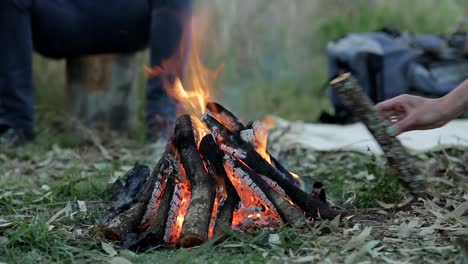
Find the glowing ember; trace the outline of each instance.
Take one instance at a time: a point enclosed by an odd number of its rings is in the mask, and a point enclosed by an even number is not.
[[[191,197],[190,186],[188,181],[181,181],[177,183],[173,198],[171,204],[171,211],[167,220],[166,231],[164,239],[168,244],[173,245],[179,241],[181,232],[185,217],[185,215],[189,205]]]
[[[233,169],[227,161],[225,164],[225,168],[227,175],[237,192],[241,200],[242,207],[234,213],[233,217],[232,226],[237,227],[269,226],[282,222],[276,211],[273,205],[265,200],[262,201],[259,197],[259,193],[255,194],[248,184],[247,184],[235,174]]]
[[[159,179],[161,180],[156,181],[151,198],[149,202],[148,208],[152,210],[148,210],[143,217],[142,221],[139,227],[139,230],[142,231],[149,227],[155,216],[158,208],[159,208],[162,197],[166,188],[167,180],[167,178],[163,176]]]
[[[214,229],[216,221],[216,220],[219,210],[220,205],[222,205],[222,204],[225,199],[225,195],[222,194],[226,192],[221,188],[217,188],[214,202],[213,209],[211,216],[209,228],[208,233],[208,237],[209,239],[213,238],[214,233]]]

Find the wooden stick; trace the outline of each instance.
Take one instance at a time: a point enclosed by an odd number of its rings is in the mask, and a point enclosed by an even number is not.
[[[362,121],[381,147],[390,167],[396,171],[400,183],[410,191],[415,197],[422,197],[426,196],[424,176],[420,170],[416,166],[416,161],[404,148],[399,140],[395,137],[389,136],[387,132],[390,127],[388,123],[380,114],[370,99],[361,89],[357,81],[350,73],[345,73],[330,82],[331,87],[335,89],[341,97],[346,107],[353,111],[356,116]]]
[[[183,224],[180,241],[181,247],[191,247],[199,245],[208,240],[208,232],[215,195],[215,189],[214,182],[205,169],[197,148],[191,117],[188,115],[183,115],[177,119],[175,127],[175,136],[176,144],[185,173],[191,184],[191,200],[185,216],[185,220]]]

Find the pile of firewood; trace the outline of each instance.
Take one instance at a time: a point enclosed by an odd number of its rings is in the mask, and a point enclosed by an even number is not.
[[[121,179],[114,184],[114,202],[102,221],[101,230],[108,239],[122,241],[124,247],[141,249],[161,245],[179,245],[183,247],[191,247],[199,245],[213,238],[220,240],[229,228],[245,229],[254,227],[273,226],[281,223],[299,227],[316,218],[332,219],[340,213],[327,203],[322,183],[316,182],[313,191],[308,194],[301,188],[299,180],[266,151],[267,130],[258,121],[244,125],[230,112],[217,103],[208,103],[207,108],[212,113],[203,115],[200,119],[187,115],[180,116],[176,121],[173,138],[169,140],[165,151],[151,175],[147,166],[138,165],[130,172],[125,181]]]

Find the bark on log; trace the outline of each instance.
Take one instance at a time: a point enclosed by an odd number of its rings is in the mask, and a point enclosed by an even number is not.
[[[425,188],[425,181],[424,176],[421,171],[417,168],[415,160],[404,148],[399,140],[395,137],[389,136],[387,132],[390,124],[382,117],[370,99],[361,89],[357,81],[350,73],[346,73],[331,81],[330,84],[338,93],[341,97],[346,107],[353,111],[356,116],[362,121],[381,147],[390,167],[396,171],[400,183],[410,191],[415,197],[423,197],[427,195]]]
[[[340,213],[325,204],[314,198],[308,199],[308,195],[301,189],[291,182],[278,170],[273,167],[256,152],[252,146],[242,140],[238,135],[234,134],[227,129],[215,119],[205,113],[201,119],[210,129],[216,140],[218,145],[222,151],[240,160],[256,172],[269,178],[281,187],[292,201],[292,202],[298,206],[305,212],[313,216],[320,214],[321,217],[327,219],[332,219]]]
[[[214,227],[213,238],[220,240],[225,236],[224,230],[229,229],[231,226],[234,212],[238,207],[240,200],[239,195],[227,176],[223,163],[223,157],[224,155],[219,149],[211,134],[205,136],[200,143],[200,153],[207,166],[208,171],[215,180],[216,183],[224,188],[225,195],[222,199],[219,205]]]
[[[66,63],[67,95],[67,103],[68,111],[89,127],[103,127],[122,132],[131,133],[135,131],[137,127],[138,94],[139,72],[139,55],[136,53],[128,54],[96,55],[72,58],[68,58]]]
[[[303,212],[297,207],[288,202],[286,199],[270,186],[258,175],[256,173],[240,162],[234,159],[225,159],[225,168],[238,177],[243,185],[248,188],[258,197],[264,197],[269,201],[265,204],[278,214],[285,224],[289,224],[295,226],[302,226],[307,222]]]
[[[175,136],[176,144],[185,173],[190,182],[192,195],[190,203],[185,216],[185,220],[182,229],[180,243],[181,247],[191,247],[199,245],[208,240],[208,232],[215,195],[215,188],[213,180],[208,174],[205,169],[202,161],[197,149],[191,117],[188,115],[183,115],[177,119],[175,127]]]

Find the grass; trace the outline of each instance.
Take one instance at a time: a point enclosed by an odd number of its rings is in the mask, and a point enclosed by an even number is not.
[[[230,263],[343,262],[355,263],[362,261],[380,262],[393,261],[406,261],[423,263],[452,262],[461,260],[463,256],[453,239],[462,238],[466,233],[467,223],[466,212],[455,218],[449,215],[466,200],[466,189],[463,185],[468,174],[466,149],[451,149],[427,153],[418,157],[422,163],[418,166],[435,168],[427,172],[430,189],[439,194],[445,206],[428,201],[420,202],[407,211],[384,209],[376,201],[393,204],[404,199],[404,190],[399,187],[394,177],[388,174],[383,161],[373,155],[353,153],[319,153],[307,151],[299,148],[279,154],[287,167],[300,173],[310,188],[311,178],[322,180],[332,201],[352,209],[354,215],[331,221],[318,221],[300,229],[288,227],[269,228],[246,232],[231,231],[228,240],[218,245],[210,243],[194,249],[176,249],[158,248],[142,253],[137,253],[122,249],[118,245],[101,239],[95,227],[96,220],[103,211],[110,200],[109,181],[125,172],[136,161],[149,160],[145,148],[140,142],[123,140],[127,143],[105,145],[111,153],[131,153],[131,155],[115,155],[111,162],[105,161],[92,145],[80,144],[65,148],[57,146],[57,142],[39,143],[11,151],[3,152],[0,156],[0,262],[13,263],[161,263]],[[433,226],[439,228],[438,232],[426,234],[424,229]],[[47,135],[41,133],[37,142],[46,142]],[[410,221],[418,225],[408,227]],[[364,229],[372,227],[370,234]]]

